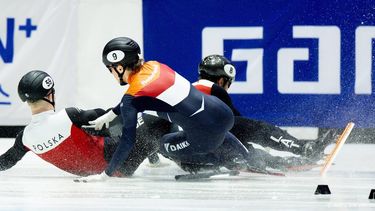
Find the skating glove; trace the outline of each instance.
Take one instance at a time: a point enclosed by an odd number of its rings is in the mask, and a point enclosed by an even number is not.
[[[115,118],[118,116],[111,110],[110,111],[103,115],[92,121],[89,121],[89,124],[93,125],[95,128],[95,130],[101,130],[104,124],[105,124],[108,129],[109,125],[109,121],[110,122]]]
[[[92,175],[88,176],[75,179],[74,178],[74,182],[81,182],[85,183],[92,182],[101,182],[106,180],[111,177],[109,176],[104,172],[106,171],[104,171],[100,174]]]

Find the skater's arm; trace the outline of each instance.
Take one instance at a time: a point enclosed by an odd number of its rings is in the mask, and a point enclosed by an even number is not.
[[[136,132],[137,118],[138,111],[133,105],[133,101],[134,97],[126,94],[123,98],[121,104],[113,109],[115,114],[121,114],[123,121],[122,135],[120,139],[120,142],[105,172],[107,175],[112,176],[113,174],[128,157],[130,152],[133,148],[135,143],[136,136]]]
[[[17,162],[21,160],[25,154],[29,151],[23,144],[22,141],[23,131],[21,131],[17,136],[14,144],[9,150],[0,156],[0,171],[6,170],[14,166]]]
[[[90,121],[94,120],[103,115],[107,112],[106,111],[102,109],[96,108],[98,109],[84,110],[83,110],[73,107],[69,108],[66,108],[66,113],[67,111],[68,116],[74,125],[78,127],[83,129],[86,132],[92,135],[97,136],[103,136],[107,137],[110,136],[108,129],[104,127],[100,130],[95,130],[95,128],[88,126],[90,127],[81,127],[83,126],[90,125],[89,122]]]
[[[83,125],[89,125],[89,123],[88,122],[96,119],[101,116],[105,114],[107,112],[104,110],[99,108],[95,109],[87,110],[83,110],[73,107],[69,108],[66,108],[66,111],[69,117],[73,124],[77,126],[77,127],[81,127]]]

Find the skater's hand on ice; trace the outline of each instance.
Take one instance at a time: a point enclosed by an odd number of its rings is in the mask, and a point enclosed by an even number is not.
[[[89,121],[89,124],[94,125],[96,131],[97,130],[101,130],[104,124],[105,124],[108,129],[109,125],[109,121],[110,122],[117,116],[111,109],[110,111],[103,115],[92,121]]]
[[[92,182],[101,182],[106,180],[111,177],[109,176],[104,172],[106,171],[104,171],[100,174],[92,175],[88,176],[75,179],[74,178],[74,182],[81,182],[85,183]]]

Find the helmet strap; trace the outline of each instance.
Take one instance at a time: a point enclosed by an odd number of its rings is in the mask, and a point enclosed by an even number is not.
[[[123,79],[123,77],[125,73],[125,69],[124,70],[121,74],[115,67],[113,69],[117,74],[119,78],[120,82],[120,85],[123,86],[127,84]],[[122,68],[126,68],[123,66],[125,65],[121,65],[124,67]]]
[[[121,73],[118,72],[116,68],[114,68],[114,69],[118,75],[119,77],[121,87],[122,86],[127,84],[123,79],[123,75],[124,77],[125,70]]]
[[[224,87],[227,83],[228,84],[228,88],[231,86],[232,82],[232,80],[225,77],[223,77],[224,79],[224,85],[223,83]]]
[[[46,98],[43,98],[41,99],[51,104],[54,108],[55,111],[55,94],[54,96],[55,91],[53,87],[50,94],[52,94],[52,101]],[[49,95],[48,93],[47,97]]]
[[[55,102],[53,101],[51,101],[45,98],[41,99],[49,103],[54,107],[55,107]]]

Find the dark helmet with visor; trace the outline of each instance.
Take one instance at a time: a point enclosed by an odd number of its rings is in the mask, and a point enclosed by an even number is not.
[[[209,80],[214,82],[218,79],[222,77],[226,80],[229,84],[230,85],[235,77],[236,73],[236,70],[232,63],[226,58],[224,56],[218,55],[209,55],[202,60],[199,65],[199,74],[200,78]]]
[[[103,62],[107,67],[112,66],[116,66],[114,65],[120,64],[125,67],[127,67],[134,64],[138,62],[139,56],[140,52],[141,53],[139,45],[133,40],[127,37],[119,37],[111,40],[106,44],[103,50],[102,58]]]
[[[19,96],[23,102],[27,101],[30,102],[34,102],[40,100],[44,100],[50,103],[54,106],[54,98],[52,102],[45,98],[46,96],[50,94],[54,94],[54,82],[51,76],[45,72],[43,71],[37,70],[33,70],[24,75],[21,79],[18,85],[18,92]]]
[[[133,68],[137,63],[139,59],[139,55],[141,52],[139,45],[133,40],[127,37],[118,37],[109,41],[105,46],[102,53],[102,60],[104,64],[107,68],[115,67],[120,64],[124,69],[127,67]],[[121,84],[123,85],[126,83],[122,79],[124,72],[120,74],[115,68],[115,70],[119,76]]]

